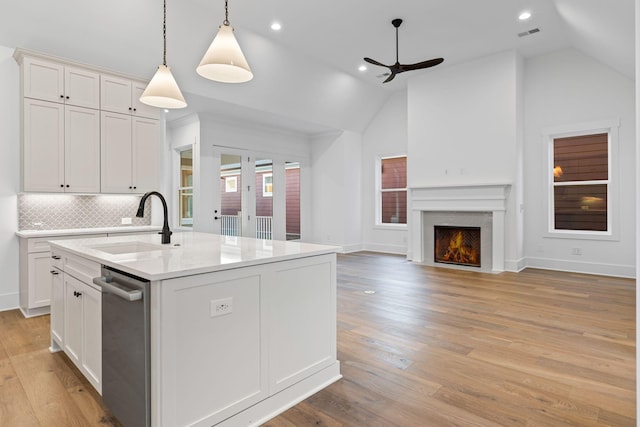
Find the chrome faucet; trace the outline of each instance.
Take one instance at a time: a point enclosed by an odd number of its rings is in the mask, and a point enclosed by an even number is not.
[[[172,233],[169,228],[168,223],[168,212],[167,205],[165,199],[162,194],[156,191],[151,191],[144,194],[140,202],[136,216],[140,218],[144,217],[144,209],[145,203],[148,197],[152,195],[158,196],[162,202],[164,215],[164,222],[163,226],[162,231],[157,233],[162,235],[161,244],[169,244],[171,240]]]

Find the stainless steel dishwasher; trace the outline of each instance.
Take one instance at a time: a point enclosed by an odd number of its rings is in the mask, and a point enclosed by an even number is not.
[[[126,427],[151,427],[150,413],[150,366],[149,281],[102,265],[101,273],[102,277],[94,278],[93,282],[102,288],[102,399],[115,417]]]

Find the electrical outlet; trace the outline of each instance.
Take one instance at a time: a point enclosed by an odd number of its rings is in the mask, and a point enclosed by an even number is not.
[[[210,317],[220,316],[232,313],[233,309],[233,298],[223,298],[225,299],[211,300],[210,303]]]
[[[131,225],[132,223],[132,218],[130,217],[123,217],[125,218],[121,218],[121,224],[124,225]]]

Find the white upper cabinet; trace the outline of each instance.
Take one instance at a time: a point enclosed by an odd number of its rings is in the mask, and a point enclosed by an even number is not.
[[[23,146],[23,190],[37,192],[61,192],[98,193],[100,189],[100,120],[99,111],[90,109],[31,99],[24,99]]]
[[[100,74],[92,71],[29,57],[25,57],[23,64],[24,73],[23,78],[23,93],[24,97],[89,108],[98,109],[100,105]]]
[[[101,119],[101,193],[142,193],[152,190],[157,190],[159,180],[160,158],[160,124],[158,120],[136,117],[128,115],[103,111]]]
[[[145,83],[138,82],[113,76],[106,75],[102,75],[101,82],[101,91],[102,95],[101,102],[101,110],[137,116],[157,119],[160,115],[160,109],[143,104],[139,100],[140,96],[146,87]]]

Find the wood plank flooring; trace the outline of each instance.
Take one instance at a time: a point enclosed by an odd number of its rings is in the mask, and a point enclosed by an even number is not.
[[[496,275],[421,266],[406,261],[404,257],[362,252],[338,256],[338,356],[344,378],[266,423],[263,427],[321,426],[627,426],[635,426],[635,284],[634,280],[536,270]],[[26,319],[16,310],[0,313],[0,426],[119,426],[92,388],[63,353],[49,354],[49,316]]]

